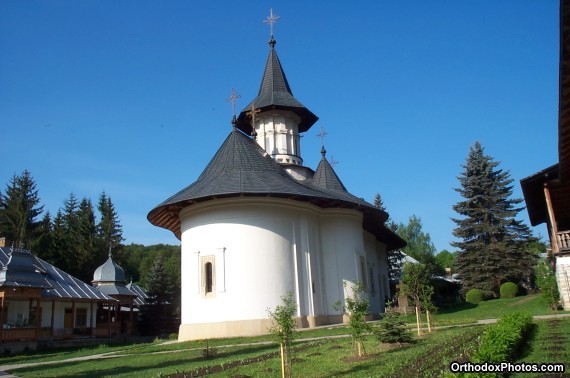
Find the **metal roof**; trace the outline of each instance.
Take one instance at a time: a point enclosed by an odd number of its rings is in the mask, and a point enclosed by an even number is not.
[[[138,296],[134,299],[134,300],[135,305],[142,306],[140,305],[145,305],[149,304],[149,300],[150,298],[148,294],[144,289],[137,285],[131,282],[125,286],[130,290]]]
[[[251,133],[252,129],[249,118],[246,113],[253,107],[260,110],[277,109],[289,110],[296,114],[300,117],[299,132],[306,132],[319,118],[308,109],[294,97],[291,90],[274,47],[276,43],[272,36],[269,42],[270,50],[263,75],[258,95],[253,101],[244,108],[237,118],[238,122],[238,128],[247,134]]]
[[[112,302],[116,300],[99,291],[91,285],[83,282],[50,264],[28,251],[4,247],[0,247],[0,264],[2,267],[2,271],[9,271],[13,268],[10,262],[12,256],[19,256],[19,270],[27,272],[28,275],[32,269],[35,276],[42,276],[43,284],[42,298],[82,299]],[[30,287],[29,282],[25,279],[12,281],[8,284],[0,284],[0,286],[25,286]],[[22,270],[22,266],[25,262],[25,268]]]
[[[96,269],[93,276],[93,283],[98,282],[119,282],[123,283],[126,282],[125,273],[122,267],[121,267],[113,261],[110,254],[107,261]]]
[[[295,180],[253,140],[234,128],[197,180],[192,184],[169,198],[149,212],[147,218],[152,224],[171,230],[179,239],[181,235],[179,211],[194,204],[222,197],[251,196],[267,196],[291,199],[310,203],[322,208],[344,208],[357,209],[364,214],[364,227],[380,239],[386,241],[391,249],[405,246],[405,242],[385,227],[384,223],[389,215],[365,201],[347,192],[327,161],[320,170],[330,173],[329,180],[318,178],[316,182]],[[333,186],[330,177],[336,177],[337,182]]]

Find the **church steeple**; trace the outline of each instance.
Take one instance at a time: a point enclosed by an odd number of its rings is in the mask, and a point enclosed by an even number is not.
[[[302,160],[300,152],[300,139],[299,134],[308,130],[319,118],[293,96],[292,91],[282,67],[275,48],[276,42],[273,36],[273,24],[278,18],[272,11],[266,22],[271,26],[271,34],[269,42],[269,53],[263,74],[261,83],[257,97],[242,110],[237,119],[238,123],[237,127],[248,135],[255,134],[259,145],[263,148],[279,163],[288,164],[302,165]],[[254,118],[249,116],[253,108],[260,111]]]

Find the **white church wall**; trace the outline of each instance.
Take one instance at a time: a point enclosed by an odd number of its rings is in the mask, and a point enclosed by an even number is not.
[[[362,228],[362,214],[356,210],[336,209],[325,209],[320,218],[322,266],[324,289],[324,310],[327,314],[342,315],[342,309],[334,309],[337,302],[344,304],[346,295],[343,285],[343,281],[354,283],[363,280],[359,272],[360,258],[365,256]]]
[[[371,309],[371,313],[375,316],[385,311],[385,300],[390,297],[389,290],[389,285],[387,269],[387,264],[386,245],[378,241],[373,235],[368,232],[364,232],[365,245],[368,274],[368,290]]]
[[[237,321],[268,318],[267,308],[273,308],[281,303],[281,296],[289,292],[293,293],[299,305],[298,315],[303,316],[310,314],[312,307],[309,297],[310,257],[306,254],[311,252],[309,229],[315,229],[316,216],[310,205],[285,200],[240,198],[236,199],[217,200],[215,204],[210,202],[205,206],[195,206],[181,212],[182,236],[182,324],[194,324]],[[201,265],[202,259],[209,256],[215,257],[215,292],[205,294],[203,284],[204,271]]]

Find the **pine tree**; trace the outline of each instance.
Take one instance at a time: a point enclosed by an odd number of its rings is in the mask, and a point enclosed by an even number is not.
[[[119,248],[122,241],[123,241],[122,232],[122,227],[120,224],[118,216],[111,198],[104,192],[102,192],[99,198],[98,206],[97,207],[101,216],[100,221],[97,227],[99,239],[102,245],[103,251],[115,250]]]
[[[5,236],[9,240],[13,242],[15,247],[22,248],[30,248],[34,247],[39,235],[38,230],[40,223],[37,219],[41,214],[43,210],[43,206],[39,206],[40,200],[35,182],[28,170],[25,170],[20,176],[14,175],[7,186],[5,194],[0,193],[0,236]]]
[[[387,251],[388,275],[390,280],[397,280],[401,275],[403,255],[400,250],[391,250]],[[374,207],[375,207],[387,213],[388,213],[380,194],[376,192],[373,202]],[[397,233],[398,226],[393,220],[389,218],[386,222],[386,227],[393,232]]]
[[[78,235],[77,244],[75,248],[78,268],[76,272],[76,277],[88,283],[92,278],[93,271],[103,262],[95,259],[95,252],[97,248],[97,233],[95,216],[93,206],[90,199],[83,198],[79,205],[77,213],[77,223]]]
[[[535,264],[535,258],[530,251],[530,243],[534,241],[529,228],[515,217],[523,208],[518,206],[523,199],[512,199],[513,180],[508,172],[499,168],[499,163],[484,153],[484,149],[478,141],[470,149],[463,172],[458,177],[461,187],[455,189],[464,199],[452,207],[463,218],[452,218],[457,225],[452,234],[460,240],[451,244],[459,249],[454,266],[463,280],[462,291],[465,292],[473,288],[479,289],[487,296],[498,296],[501,283],[509,280],[520,284],[529,277]]]

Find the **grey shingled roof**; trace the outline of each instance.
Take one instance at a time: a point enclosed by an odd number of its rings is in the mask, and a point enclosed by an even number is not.
[[[290,110],[299,116],[301,120],[299,124],[299,132],[306,132],[319,118],[308,109],[294,97],[291,90],[274,47],[276,41],[272,38],[269,43],[270,45],[270,50],[257,97],[242,110],[238,117],[238,128],[247,134],[251,134],[251,121],[246,113],[251,110],[252,105],[261,111],[269,109],[279,109]]]
[[[338,191],[347,192],[345,187],[326,158],[325,155],[326,151],[325,151],[324,146],[321,151],[322,158],[316,170],[312,180],[312,184],[325,189]]]
[[[391,238],[391,243],[398,248],[406,244],[398,237],[392,238],[389,231],[383,226],[388,214],[346,191],[319,185],[321,181],[315,183],[296,181],[253,140],[234,128],[197,180],[192,184],[169,198],[149,212],[147,218],[152,224],[171,230],[179,239],[181,235],[180,227],[179,210],[194,204],[222,197],[251,196],[267,196],[292,199],[311,203],[322,208],[346,208],[357,209],[364,213],[364,227],[378,237]],[[327,161],[328,169],[337,177]],[[341,188],[345,187],[339,181]]]
[[[42,298],[81,299],[95,300],[107,302],[114,302],[114,299],[106,295],[90,285],[81,281],[32,254],[28,251],[15,249],[4,247],[0,247],[0,263],[2,270],[6,269],[10,270],[10,257],[17,254],[21,257],[25,254],[25,257],[18,260],[21,262],[26,261],[27,266],[26,271],[30,271],[29,264],[32,264],[35,274],[41,276],[45,285],[42,294]],[[21,281],[10,281],[11,286],[30,286],[26,280]]]

